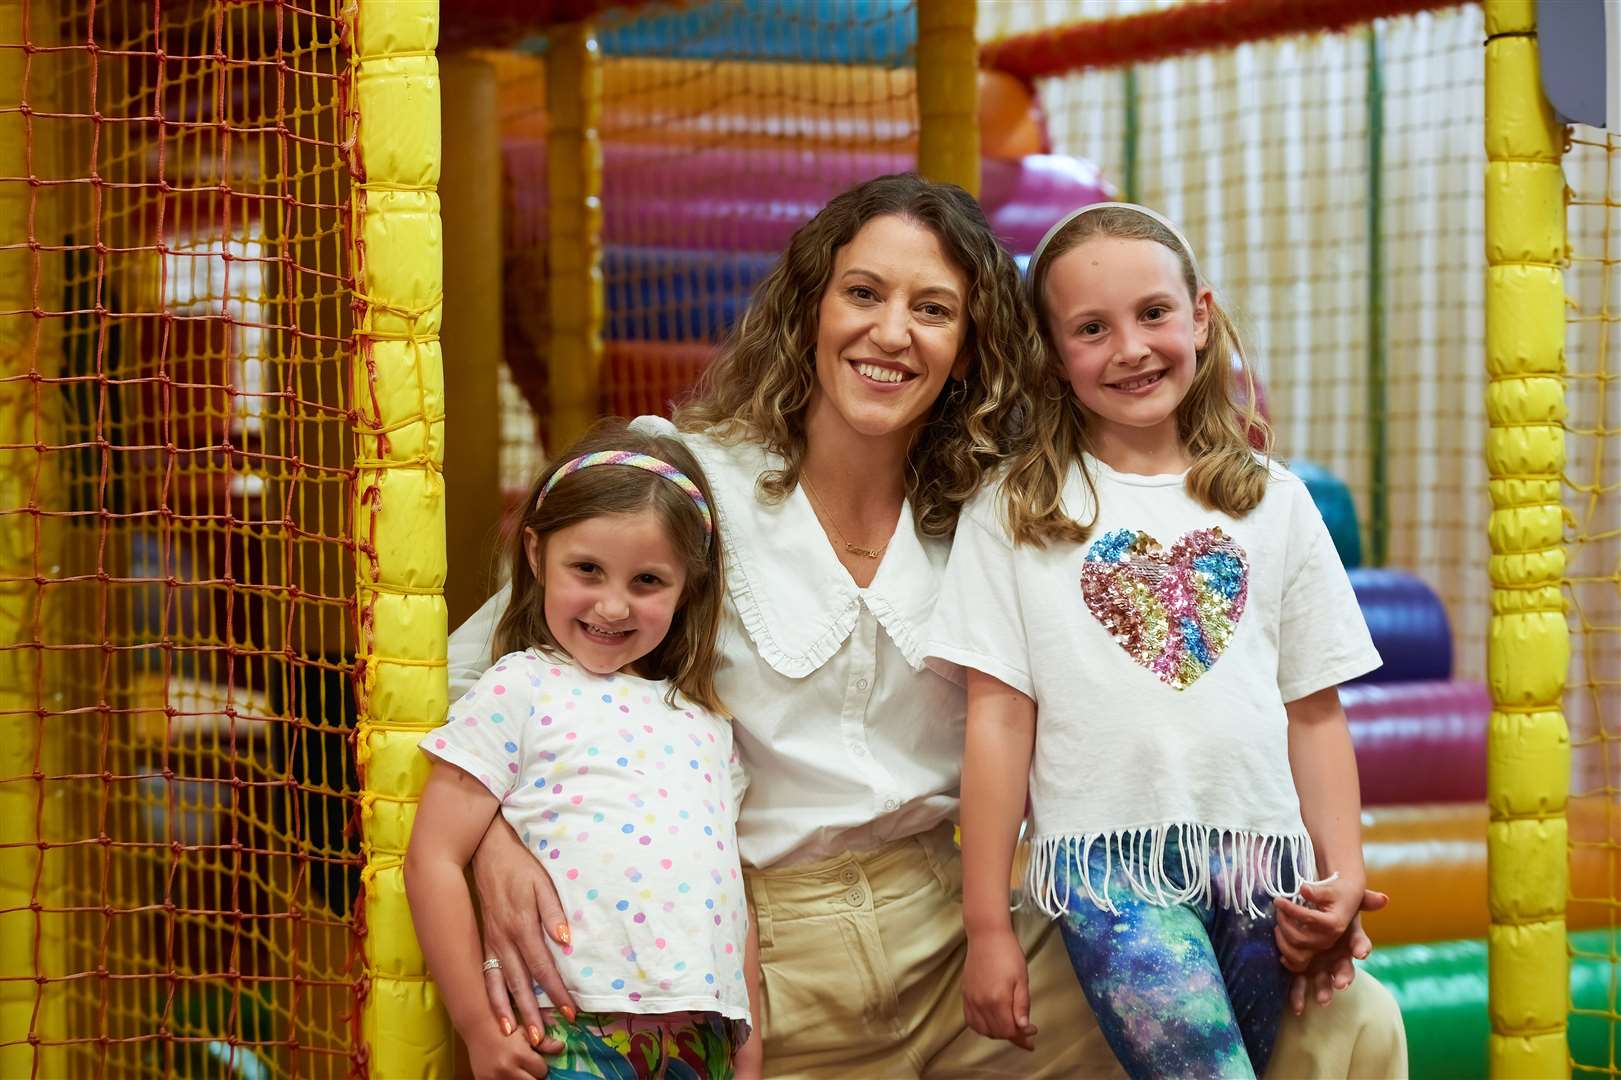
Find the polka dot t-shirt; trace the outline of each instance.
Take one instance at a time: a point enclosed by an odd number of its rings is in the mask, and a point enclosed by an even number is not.
[[[747,916],[735,835],[736,810],[744,788],[728,722],[678,696],[674,709],[665,703],[668,684],[625,675],[598,676],[531,650],[503,656],[451,710],[446,724],[421,740],[422,749],[474,776],[501,800],[502,814],[548,870],[568,914],[573,943],[557,955],[564,980],[582,1010],[650,1014],[701,1010],[747,1021],[749,1014],[743,967]]]

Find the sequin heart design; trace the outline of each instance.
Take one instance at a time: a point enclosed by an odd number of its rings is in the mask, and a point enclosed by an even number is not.
[[[1095,540],[1088,549],[1080,579],[1087,607],[1132,658],[1179,692],[1192,685],[1216,662],[1232,638],[1247,601],[1248,565],[1244,549],[1218,528],[1189,531],[1167,553],[1148,533],[1119,528]]]

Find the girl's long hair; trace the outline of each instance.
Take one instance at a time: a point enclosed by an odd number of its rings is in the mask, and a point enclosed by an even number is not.
[[[962,348],[970,363],[965,381],[950,380],[930,409],[908,455],[905,488],[919,532],[932,536],[951,535],[962,503],[980,487],[988,470],[1003,460],[1028,410],[1027,391],[1037,374],[1041,347],[1033,318],[1023,297],[1016,264],[996,239],[979,205],[965,190],[907,173],[872,179],[837,196],[794,234],[785,253],[760,283],[745,314],[675,419],[684,430],[703,430],[723,439],[751,439],[783,457],[783,468],[763,474],[759,487],[764,498],[781,499],[795,488],[805,451],[806,414],[815,386],[819,306],[828,287],[836,255],[869,220],[893,214],[931,230],[967,281],[967,330]]]
[[[1092,510],[1090,520],[1081,523],[1066,515],[1062,495],[1069,468],[1091,450],[1086,416],[1073,392],[1044,309],[1046,278],[1055,259],[1095,237],[1147,240],[1162,244],[1176,254],[1191,301],[1196,301],[1200,285],[1190,254],[1168,228],[1146,215],[1126,208],[1104,208],[1079,215],[1049,242],[1029,272],[1045,361],[1032,396],[1032,415],[1009,466],[1004,486],[1004,513],[1014,541],[1042,546],[1049,541],[1084,542],[1097,520],[1098,502],[1093,478],[1082,468]],[[1232,319],[1212,296],[1206,343],[1196,353],[1194,379],[1177,409],[1177,432],[1192,461],[1184,483],[1189,494],[1207,508],[1240,517],[1259,504],[1267,489],[1268,465],[1257,459],[1250,432],[1254,432],[1266,458],[1271,456],[1271,431],[1256,409],[1254,378]]]
[[[695,482],[712,508],[715,504],[698,462],[677,439],[631,431],[621,419],[602,420],[542,472],[529,491],[510,548],[512,597],[498,623],[494,639],[494,656],[532,647],[559,661],[569,657],[547,626],[544,609],[544,585],[529,564],[524,535],[533,530],[543,553],[546,540],[557,531],[595,516],[653,511],[686,569],[686,581],[676,614],[664,639],[635,664],[638,673],[649,679],[667,680],[673,685],[668,699],[672,705],[676,691],[713,712],[725,713],[714,684],[718,658],[716,643],[724,590],[719,537],[709,538],[696,503],[670,480],[642,469],[623,465],[594,465],[568,475],[540,500],[552,473],[577,457],[595,452],[621,450],[650,455],[678,468]]]

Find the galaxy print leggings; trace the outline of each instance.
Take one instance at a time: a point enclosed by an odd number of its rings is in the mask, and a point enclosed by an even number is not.
[[[1270,896],[1259,890],[1253,905],[1265,914],[1256,919],[1230,904],[1233,874],[1212,850],[1211,883],[1214,905],[1194,901],[1172,906],[1156,906],[1137,897],[1115,866],[1106,892],[1119,914],[1104,911],[1088,900],[1081,879],[1078,853],[1061,860],[1055,870],[1059,892],[1073,897],[1060,925],[1070,960],[1105,1038],[1131,1077],[1254,1077],[1265,1071],[1287,998],[1288,979],[1273,937],[1275,920]],[[1164,870],[1168,883],[1182,883],[1180,854],[1174,833],[1166,841]],[[1088,855],[1094,889],[1104,880],[1105,856],[1100,843]]]

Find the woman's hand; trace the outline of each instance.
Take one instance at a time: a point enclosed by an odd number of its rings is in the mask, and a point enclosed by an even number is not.
[[[1303,1014],[1308,998],[1314,998],[1319,1006],[1328,1006],[1334,994],[1349,987],[1355,976],[1354,960],[1366,959],[1372,950],[1371,939],[1362,926],[1360,913],[1380,910],[1389,904],[1389,895],[1364,889],[1360,909],[1340,938],[1327,949],[1312,956],[1303,971],[1295,974],[1291,981],[1289,1000],[1291,1011],[1296,1015]]]
[[[521,1034],[543,1053],[561,1053],[562,1044],[543,1034],[548,1029],[532,986],[538,983],[553,1004],[572,1021],[576,1013],[574,1002],[562,980],[546,939],[547,935],[566,950],[572,940],[560,899],[548,874],[499,814],[488,828],[472,860],[479,902],[486,957],[501,961],[499,967],[484,973],[490,1004],[498,1019],[512,1021],[512,1002],[516,1003]]]

